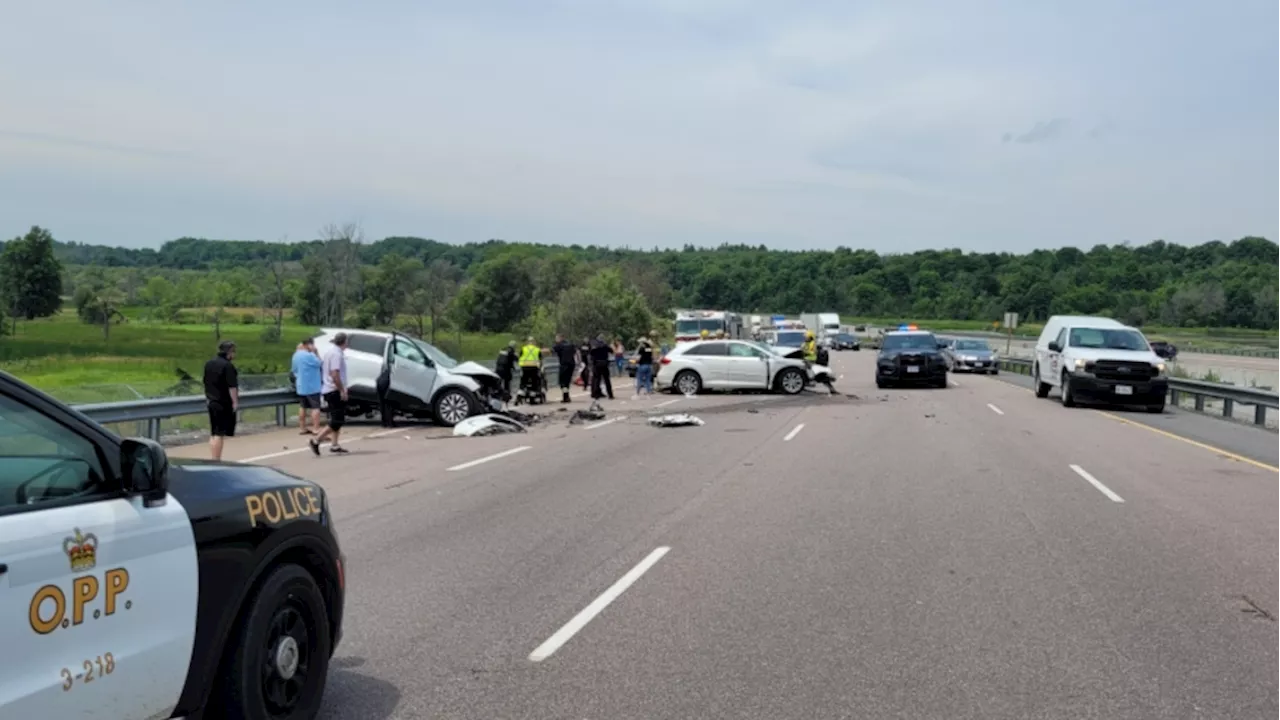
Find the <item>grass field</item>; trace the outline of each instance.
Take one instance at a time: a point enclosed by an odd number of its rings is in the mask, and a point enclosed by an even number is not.
[[[169,395],[180,380],[180,369],[198,379],[204,363],[216,352],[217,341],[211,324],[172,324],[147,321],[139,310],[125,310],[126,321],[112,326],[109,340],[104,341],[100,327],[81,323],[72,310],[64,310],[58,317],[18,323],[16,335],[0,337],[0,368],[70,403],[98,402]],[[267,343],[261,338],[265,325],[242,318],[257,319],[253,311],[228,310],[222,325],[222,338],[236,341],[238,348],[236,363],[248,389],[253,389],[254,376],[265,376],[257,382],[279,386],[280,376],[288,372],[291,355],[297,341],[314,331],[286,316],[280,343]],[[461,338],[452,333],[438,339],[441,349],[459,359],[489,361],[510,338],[504,335],[462,333]]]

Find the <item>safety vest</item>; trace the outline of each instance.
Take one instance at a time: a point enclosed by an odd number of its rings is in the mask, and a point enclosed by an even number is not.
[[[806,340],[803,347],[804,356],[806,360],[813,362],[817,360],[816,342],[813,340]]]
[[[535,367],[539,365],[540,357],[540,348],[536,345],[529,344],[522,347],[520,357],[518,362],[521,367]]]

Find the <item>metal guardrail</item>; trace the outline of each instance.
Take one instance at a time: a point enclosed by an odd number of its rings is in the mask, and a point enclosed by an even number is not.
[[[1174,343],[1180,353],[1208,354],[1243,357],[1278,358],[1280,353],[1276,348],[1246,346],[1219,348],[1203,347],[1195,345],[1193,341],[1184,344]],[[1009,337],[1004,333],[980,330],[958,331],[939,330],[936,334],[940,336],[985,338],[995,340],[1004,340]],[[1032,342],[1038,340],[1038,336],[1019,333],[1015,332],[1012,336],[1013,341]]]
[[[98,403],[72,406],[79,412],[99,424],[130,422],[147,422],[146,436],[158,440],[160,436],[161,421],[169,418],[204,414],[208,412],[204,396],[184,396],[151,399]],[[286,406],[297,403],[297,395],[290,388],[241,392],[239,399],[240,411],[274,407],[276,411],[276,421],[278,425],[286,424]]]
[[[1205,412],[1205,402],[1210,399],[1222,402],[1222,417],[1234,420],[1235,404],[1254,406],[1254,425],[1266,426],[1267,410],[1280,408],[1280,394],[1275,392],[1221,383],[1170,377],[1168,381],[1169,387],[1169,402],[1178,407],[1184,395],[1192,397],[1195,411]],[[1032,360],[1022,358],[1000,358],[999,363],[1001,369],[1024,375],[1031,375]]]

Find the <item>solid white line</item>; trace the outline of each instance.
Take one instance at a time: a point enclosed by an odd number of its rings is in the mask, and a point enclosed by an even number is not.
[[[991,410],[1000,415],[1006,414],[999,408],[993,404],[989,403],[987,405]]]
[[[466,469],[494,460],[498,459],[531,449],[531,446],[521,446],[481,458],[448,468],[447,471],[457,471]]]
[[[791,440],[806,426],[802,423],[793,428],[784,438],[783,441],[786,442]]]
[[[530,654],[529,661],[539,662],[548,658],[554,653],[626,590],[671,549],[665,546],[657,548],[557,631]]]
[[[679,401],[684,398],[676,398],[654,405],[654,407],[664,407],[670,405]]]
[[[626,419],[625,416],[621,416],[583,426],[586,429],[593,429],[601,427]]]
[[[1122,503],[1125,501],[1120,496],[1111,490],[1078,465],[1071,464],[1071,469],[1114,502]]]

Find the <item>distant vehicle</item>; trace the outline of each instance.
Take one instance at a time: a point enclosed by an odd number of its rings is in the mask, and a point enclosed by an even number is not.
[[[985,339],[957,338],[948,342],[944,352],[951,372],[976,372],[992,374],[998,374],[998,353],[990,347]]]
[[[676,312],[675,333],[676,343],[702,339],[702,332],[707,332],[708,336],[714,336],[719,332],[723,332],[727,338],[737,339],[742,337],[744,332],[741,316],[736,313],[711,310],[685,310]]]
[[[840,320],[837,313],[811,313],[801,315],[801,321],[806,328],[813,331],[818,339],[841,332]]]
[[[1165,407],[1168,383],[1165,361],[1152,348],[1140,331],[1109,318],[1099,317],[1053,316],[1046,323],[1036,345],[1032,372],[1037,397],[1046,398],[1053,387],[1060,389],[1062,405],[1072,407],[1079,400],[1142,406],[1150,413],[1162,413]]]
[[[866,326],[861,324],[854,327],[854,331],[859,333],[866,332]]]
[[[878,388],[904,384],[927,384],[940,388],[947,388],[947,362],[942,352],[945,343],[941,343],[932,332],[918,330],[901,330],[884,333],[877,357],[875,382]]]
[[[351,329],[323,328],[315,337],[316,349],[323,355],[332,345],[332,339],[339,331],[348,335],[347,361],[349,396],[349,416],[371,415],[378,410],[376,383],[384,364],[391,363],[391,381],[388,399],[396,414],[415,417],[429,417],[439,425],[451,427],[474,414],[486,413],[502,407],[500,381],[496,373],[474,362],[459,362],[425,341],[401,333]]]
[[[827,367],[805,362],[799,348],[774,348],[757,342],[732,340],[708,340],[684,343],[672,349],[656,366],[655,389],[661,391],[672,390],[688,395],[707,390],[760,390],[775,391],[793,395],[802,392],[807,386],[816,382],[832,382],[832,375]]]
[[[837,351],[844,350],[852,350],[856,351],[860,350],[860,342],[858,338],[851,334],[842,332],[831,337],[831,347]]]
[[[1163,358],[1170,361],[1175,360],[1178,352],[1177,347],[1165,341],[1150,341],[1151,350]]]

